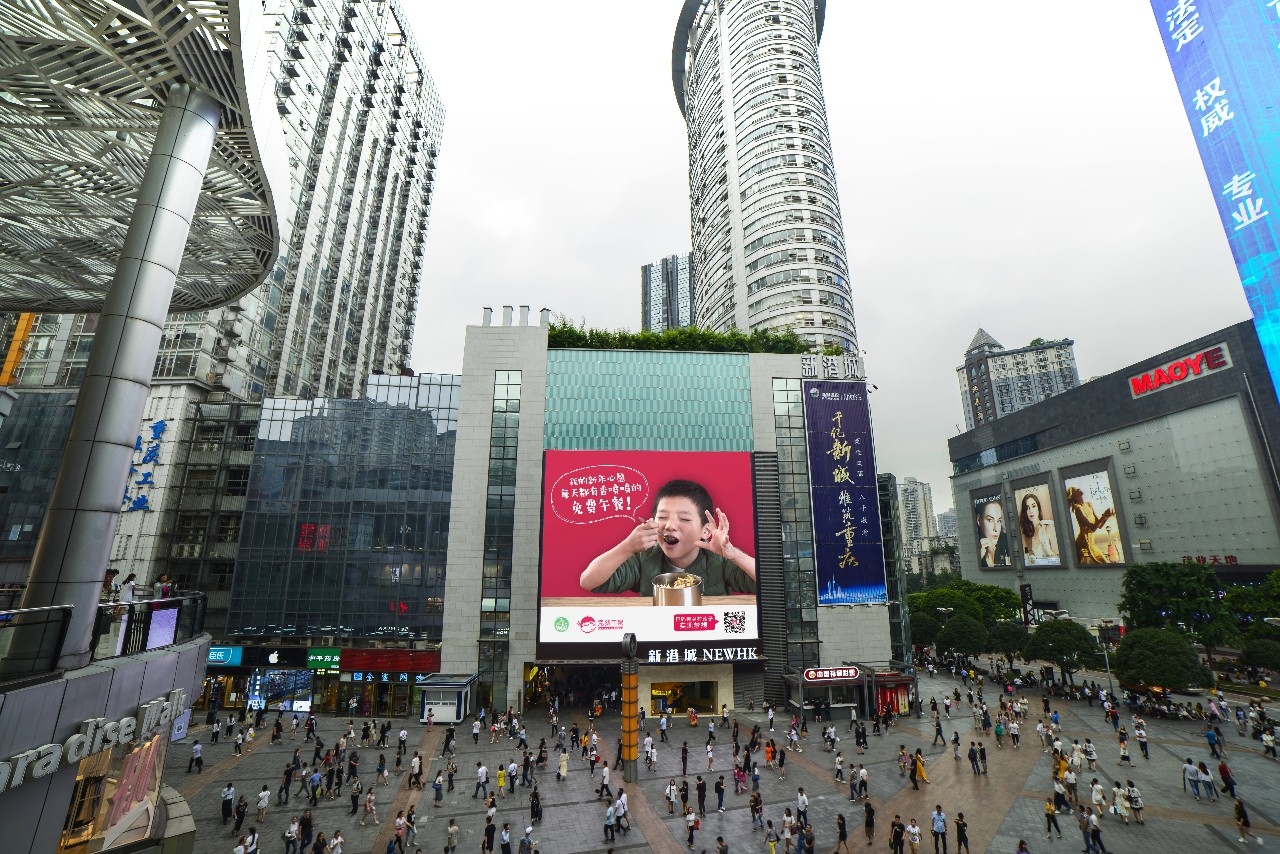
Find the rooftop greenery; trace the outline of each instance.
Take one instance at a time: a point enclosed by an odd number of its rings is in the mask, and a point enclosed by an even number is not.
[[[790,329],[780,334],[762,329],[749,332],[734,330],[723,333],[696,327],[685,327],[665,330],[661,332],[617,330],[613,331],[586,327],[584,320],[575,325],[563,316],[554,317],[548,328],[550,349],[686,351],[742,353],[805,354],[814,352],[813,346]],[[837,347],[832,354],[841,352]]]

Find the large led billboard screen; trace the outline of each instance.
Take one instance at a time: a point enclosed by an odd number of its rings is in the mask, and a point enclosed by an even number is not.
[[[1001,488],[997,486],[972,492],[970,496],[971,516],[975,530],[979,565],[983,568],[1002,568],[1011,566],[1010,538],[1005,526],[1004,503]]]
[[[592,451],[547,451],[544,457],[540,607],[538,641],[540,658],[565,660],[617,658],[623,633],[636,634],[642,662],[665,664],[757,659],[759,652],[758,602],[755,580],[755,533],[751,454],[742,452]]]
[[[1014,489],[1014,498],[1017,517],[1015,524],[1017,541],[1020,545],[1022,565],[1029,568],[1062,566],[1056,520],[1051,499],[1052,487],[1046,479]]]
[[[1109,470],[1103,468],[1063,479],[1068,514],[1071,518],[1074,543],[1075,561],[1077,565],[1122,564],[1126,562],[1114,496],[1114,489]]]
[[[1253,317],[1274,385],[1280,389],[1280,243],[1277,217],[1270,215],[1280,202],[1280,109],[1275,109],[1280,93],[1280,4],[1272,0],[1152,0],[1152,6],[1177,86]]]
[[[818,605],[882,604],[887,601],[885,566],[872,429],[865,382],[816,380],[802,383],[813,521],[815,575]]]

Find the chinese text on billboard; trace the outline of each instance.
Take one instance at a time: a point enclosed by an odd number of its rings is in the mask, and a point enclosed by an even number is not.
[[[815,573],[819,606],[886,602],[885,566],[871,425],[865,381],[804,381],[803,391],[813,519]]]

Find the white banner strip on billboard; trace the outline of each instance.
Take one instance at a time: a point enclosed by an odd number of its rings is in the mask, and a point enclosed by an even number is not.
[[[753,597],[745,597],[743,605],[685,607],[667,606],[643,607],[560,607],[544,606],[541,611],[539,637],[540,643],[595,643],[621,639],[624,632],[633,632],[644,643],[664,642],[745,641],[758,639],[757,606]]]

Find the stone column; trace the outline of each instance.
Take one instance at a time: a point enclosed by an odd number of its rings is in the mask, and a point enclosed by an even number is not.
[[[219,104],[212,97],[187,85],[171,86],[110,290],[106,296],[62,461],[33,559],[22,604],[26,607],[70,604],[75,607],[58,666],[71,670],[89,662],[95,617],[166,316],[219,123]],[[16,647],[8,655],[22,655]]]

